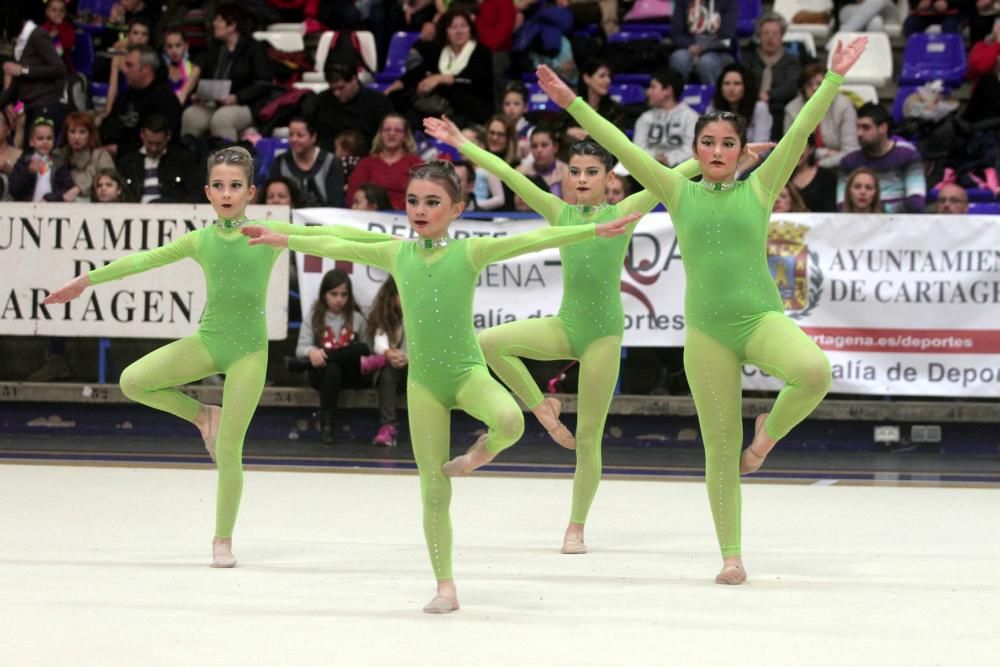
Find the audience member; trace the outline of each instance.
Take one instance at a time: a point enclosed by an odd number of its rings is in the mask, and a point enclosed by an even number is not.
[[[149,26],[155,26],[159,20],[161,12],[161,4],[155,1],[139,0],[120,0],[111,7],[109,15],[109,22],[115,24],[127,24],[136,18],[141,19]]]
[[[311,122],[302,117],[294,117],[289,124],[289,142],[290,150],[280,155],[272,164],[270,170],[270,176],[281,175],[295,180],[303,193],[307,206],[316,207],[332,206],[337,207],[344,207],[344,177],[341,162],[334,154],[317,145],[317,133]]]
[[[517,136],[518,148],[517,157],[523,161],[530,153],[530,147],[529,136],[534,127],[525,116],[527,110],[528,92],[523,83],[516,81],[512,81],[507,86],[502,97],[502,112],[514,127]]]
[[[936,205],[936,212],[939,214],[967,214],[969,204],[968,195],[965,189],[959,185],[952,183],[942,186],[938,194]]]
[[[216,42],[207,49],[199,62],[201,80],[228,81],[230,92],[218,99],[210,100],[200,99],[196,90],[193,104],[184,111],[182,119],[182,135],[198,137],[208,131],[212,136],[235,142],[241,130],[253,124],[254,115],[272,98],[272,68],[264,46],[245,33],[247,18],[241,5],[231,2],[224,2],[216,7],[212,28]]]
[[[332,151],[336,137],[349,130],[356,130],[362,134],[366,146],[371,145],[385,116],[393,110],[388,97],[361,84],[358,78],[356,61],[346,60],[332,63],[326,67],[325,76],[329,89],[319,94],[312,112],[320,146]]]
[[[772,118],[768,104],[759,99],[756,82],[751,72],[743,65],[732,63],[724,68],[715,85],[715,90],[709,110],[728,111],[738,114],[744,118],[748,124],[747,131],[748,142],[769,142],[772,135]]]
[[[24,20],[14,45],[14,59],[3,63],[3,74],[12,81],[0,94],[0,110],[19,101],[23,103],[26,127],[33,128],[35,119],[41,117],[48,119],[57,127],[61,127],[69,108],[63,100],[67,71],[65,64],[55,50],[47,32],[30,20]]]
[[[113,155],[126,155],[138,150],[141,144],[140,129],[148,116],[158,114],[164,117],[174,137],[180,129],[181,109],[179,101],[165,81],[156,76],[162,62],[156,52],[149,46],[132,46],[125,57],[124,68],[128,86],[117,99],[107,118],[101,124],[101,135],[106,149]]]
[[[908,0],[910,11],[903,24],[903,31],[906,38],[915,33],[924,32],[930,25],[940,25],[943,32],[961,33],[964,24],[968,21],[968,0]]]
[[[664,165],[672,167],[692,157],[693,145],[698,114],[682,101],[683,82],[681,76],[669,67],[659,67],[653,74],[647,93],[650,109],[641,114],[636,122],[633,142]]]
[[[847,176],[859,167],[867,167],[876,174],[879,182],[880,197],[886,213],[907,212],[918,213],[924,210],[926,190],[923,162],[915,146],[901,139],[892,137],[890,133],[891,116],[881,105],[867,102],[858,112],[857,133],[860,148],[844,156],[841,161],[839,169],[841,182],[838,188],[838,203],[844,202]]]
[[[837,173],[834,169],[819,166],[816,156],[815,135],[810,135],[807,145],[803,152],[790,180],[799,191],[806,207],[812,212],[837,212],[837,190],[838,182]]]
[[[68,114],[64,123],[59,154],[69,167],[74,184],[74,198],[80,197],[86,200],[94,200],[94,185],[97,174],[102,169],[115,167],[113,158],[106,150],[100,147],[100,139],[92,113],[79,111]]]
[[[18,160],[22,154],[22,150],[11,143],[10,129],[11,129],[7,114],[0,110],[0,186],[2,186],[2,190],[0,190],[0,199],[2,199],[7,190],[7,181],[10,174]]]
[[[200,164],[188,150],[179,144],[171,144],[171,131],[167,120],[160,114],[150,114],[143,122],[140,135],[142,145],[138,150],[123,156],[118,162],[129,199],[142,203],[196,203],[204,201],[203,186],[204,180]]]
[[[519,195],[515,194],[513,204],[513,210],[520,213],[532,213],[534,212],[530,205],[522,199]],[[548,184],[542,176],[532,174],[528,176],[528,180],[542,192],[550,192]]]
[[[1000,17],[993,22],[992,31],[981,40],[974,43],[969,53],[967,75],[974,83],[984,76],[994,72],[997,68],[1000,60]]]
[[[863,166],[854,170],[847,176],[843,204],[843,213],[881,213],[885,211],[880,195],[880,187],[878,175],[871,169]]]
[[[379,369],[375,381],[378,398],[380,427],[371,444],[379,446],[395,446],[398,433],[398,426],[396,405],[398,392],[405,386],[408,357],[402,310],[397,287],[393,278],[389,276],[379,289],[371,306],[368,324],[368,330],[371,336],[372,354],[382,357],[384,361]]]
[[[711,84],[716,81],[724,66],[734,61],[731,51],[732,41],[736,39],[739,4],[738,0],[713,0],[707,3],[700,0],[674,0],[671,27],[671,37],[675,51],[670,55],[670,67],[680,74],[684,82],[689,82],[692,71],[696,71],[702,84]]]
[[[858,148],[857,121],[857,113],[853,103],[843,94],[837,96],[822,119],[816,131],[816,157],[820,166],[836,168],[845,154]],[[813,63],[802,67],[799,79],[799,94],[786,105],[784,112],[784,131],[788,130],[807,100],[815,93],[823,79],[826,70],[825,66],[818,63]]]
[[[892,0],[837,0],[838,16],[840,23],[840,32],[882,32],[886,21],[893,21],[897,18],[896,3]]]
[[[613,171],[609,175],[608,185],[606,191],[606,202],[609,204],[618,204],[631,194],[630,184],[627,176],[620,175]]]
[[[293,209],[305,207],[305,201],[296,181],[282,176],[275,176],[267,179],[264,184],[258,191],[257,203],[271,205],[286,205]]]
[[[474,193],[474,189],[476,180],[476,173],[475,168],[472,164],[462,161],[454,164],[455,169],[459,179],[461,192],[465,193],[464,194],[465,211],[473,211],[478,210]]]
[[[163,49],[163,56],[167,69],[166,74],[168,83],[176,95],[182,107],[186,105],[191,95],[195,89],[201,73],[200,68],[191,61],[188,49],[188,45],[182,29],[177,25],[166,28]]]
[[[481,0],[474,19],[480,42],[492,52],[493,61],[494,99],[499,98],[503,92],[511,64],[510,54],[517,15],[515,3],[510,0]]]
[[[110,63],[110,70],[107,74],[108,88],[103,116],[107,115],[113,107],[120,90],[124,89],[129,84],[124,74],[124,60],[131,46],[146,46],[150,44],[150,26],[142,19],[133,19],[128,26],[126,37],[115,44],[112,49],[112,57]],[[98,70],[94,77],[103,81],[105,73]]]
[[[345,194],[347,188],[347,184],[354,170],[359,162],[368,152],[368,148],[372,142],[366,142],[362,134],[356,130],[345,130],[336,136],[334,140],[334,154],[340,162],[345,182]]]
[[[809,212],[798,189],[795,185],[789,182],[782,189],[775,200],[771,213],[794,213]]]
[[[41,27],[50,35],[55,51],[63,60],[69,73],[74,72],[72,55],[75,45],[75,28],[71,20],[67,20],[67,10],[65,0],[48,0],[45,7],[46,20]]]
[[[129,201],[124,190],[124,182],[120,174],[113,168],[105,168],[98,171],[94,187],[95,201],[101,203],[124,203]]]
[[[769,106],[772,118],[772,140],[778,140],[783,135],[785,106],[799,93],[797,85],[801,72],[801,60],[786,49],[783,40],[788,27],[786,21],[781,15],[774,12],[767,12],[757,19],[755,30],[757,48],[747,51],[743,57],[743,63],[750,71],[758,83],[759,89],[758,98]]]
[[[531,136],[531,159],[524,162],[518,167],[518,171],[528,176],[537,176],[544,181],[546,190],[558,197],[562,198],[566,189],[562,186],[564,181],[569,175],[568,165],[557,157],[559,142],[554,130],[546,126],[538,126]]]
[[[14,201],[27,202],[37,202],[46,201],[53,202],[72,201],[76,194],[76,189],[68,166],[58,154],[53,153],[55,138],[55,127],[53,121],[44,117],[36,117],[29,131],[29,145],[31,150],[24,153],[18,160],[9,176],[9,194]]]
[[[353,201],[354,193],[362,184],[371,183],[382,186],[388,193],[394,210],[401,210],[405,209],[405,191],[411,168],[423,162],[416,152],[416,144],[409,126],[405,118],[398,113],[389,113],[383,119],[380,130],[373,143],[371,154],[360,160],[350,177],[346,201]]]
[[[486,125],[486,149],[511,166],[516,167],[519,163],[517,152],[517,135],[513,125],[505,115],[497,114],[490,117]]]
[[[612,99],[609,94],[610,86],[613,72],[609,62],[602,59],[594,59],[587,62],[581,70],[581,76],[578,86],[578,93],[585,102],[600,113],[605,118],[619,127],[625,127],[625,115],[623,107]],[[579,141],[587,138],[588,133],[582,129],[570,114],[563,112],[564,129],[562,134],[565,141]]]
[[[372,184],[364,184],[354,193],[354,197],[350,207],[355,210],[380,211],[388,211],[393,209],[386,190],[380,186]]]

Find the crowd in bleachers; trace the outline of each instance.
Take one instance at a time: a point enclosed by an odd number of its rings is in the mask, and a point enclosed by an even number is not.
[[[448,114],[470,137],[558,194],[573,195],[563,184],[567,147],[586,134],[539,91],[532,72],[539,63],[549,64],[601,113],[634,135],[634,141],[667,165],[690,158],[694,121],[706,109],[734,111],[749,119],[751,141],[778,140],[817,86],[825,69],[824,47],[850,32],[869,31],[873,43],[821,124],[789,187],[808,211],[929,211],[943,186],[962,187],[973,211],[996,212],[1000,147],[1000,4],[997,0],[778,0],[768,9],[757,0],[376,0],[254,0],[239,3],[190,0],[31,0],[0,10],[4,80],[0,103],[0,184],[5,199],[23,201],[97,201],[97,173],[116,170],[122,201],[199,202],[202,157],[220,144],[240,142],[256,152],[262,201],[272,192],[299,206],[370,206],[380,196],[359,194],[366,185],[384,189],[391,207],[400,208],[408,169],[420,160],[457,154],[421,133],[424,116]],[[467,170],[470,209],[514,211],[517,203],[511,192],[483,170]],[[862,205],[849,187],[873,179],[876,197]],[[893,67],[891,38],[904,45],[901,66]]]

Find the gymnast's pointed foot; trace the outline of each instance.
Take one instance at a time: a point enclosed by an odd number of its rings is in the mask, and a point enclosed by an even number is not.
[[[203,439],[206,449],[214,463],[216,459],[215,447],[222,411],[221,407],[213,405],[202,405],[195,423],[199,430]]]
[[[488,434],[482,434],[463,456],[461,455],[446,463],[442,467],[443,472],[450,477],[465,476],[484,465],[492,461],[497,456],[487,449]]]
[[[746,582],[747,574],[744,568],[740,557],[728,557],[724,559],[724,564],[722,569],[715,579],[715,583],[727,585],[740,585]]]
[[[755,433],[752,443],[742,452],[740,469],[741,475],[751,474],[759,469],[770,452],[776,444],[777,440],[769,436],[764,426],[769,413],[763,413],[756,418],[755,425]]]
[[[443,580],[438,582],[438,587],[437,594],[423,608],[423,613],[438,614],[444,614],[459,610],[459,603],[457,597],[457,591],[453,580]]]
[[[572,433],[559,419],[561,412],[561,401],[553,396],[545,399],[532,411],[553,440],[562,447],[572,450],[576,449],[576,441]]]
[[[565,531],[561,554],[583,554],[587,553],[587,547],[584,541],[584,524],[576,523],[571,522]]]
[[[236,559],[232,552],[232,538],[223,538],[215,537],[213,540],[213,558],[211,567],[216,568],[232,568],[236,566]]]

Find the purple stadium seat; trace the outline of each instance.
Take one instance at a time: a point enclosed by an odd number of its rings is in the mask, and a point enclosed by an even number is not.
[[[255,156],[254,160],[256,169],[255,182],[258,187],[262,186],[267,179],[272,164],[275,158],[282,153],[288,150],[289,143],[287,138],[263,138],[258,140],[254,148]]]
[[[89,32],[78,30],[75,34],[75,43],[72,55],[73,67],[79,72],[90,78],[92,73],[95,56],[93,41]]]
[[[117,0],[80,0],[77,4],[76,13],[79,14],[86,12],[106,17],[110,15],[111,8]]]
[[[386,59],[384,70],[375,74],[377,81],[390,83],[398,79],[404,74],[407,57],[412,45],[419,37],[419,32],[398,32],[393,35],[387,50]]]
[[[622,30],[612,35],[608,39],[608,43],[619,43],[644,40],[661,41],[665,34],[652,30],[643,29],[636,31],[628,31]]]
[[[374,81],[367,84],[367,87],[377,91],[384,93],[387,88],[391,85],[392,81]]]
[[[1000,202],[976,202],[969,204],[968,213],[976,215],[1000,215]]]
[[[994,198],[992,191],[985,188],[968,188],[966,191],[969,201],[979,203],[994,203]],[[933,188],[928,190],[926,198],[927,202],[936,202],[938,197],[939,191]]]
[[[686,84],[682,93],[682,101],[699,114],[703,114],[712,100],[714,93],[714,85]]]
[[[957,33],[915,33],[908,38],[904,52],[901,76],[899,82],[903,85],[919,85],[939,78],[952,87],[956,87],[962,83],[966,72],[966,54],[962,35]]]
[[[656,32],[664,36],[670,34],[670,23],[652,22],[649,23],[643,22],[637,23],[623,23],[620,28],[622,31],[637,32],[647,31]]]
[[[740,0],[737,28],[737,33],[739,37],[748,37],[754,34],[756,19],[761,15],[762,11],[761,0]]]
[[[536,82],[527,82],[526,86],[528,90],[528,111],[536,112],[543,111],[561,112],[562,110],[558,105],[551,101]]]
[[[612,99],[624,106],[639,104],[644,104],[646,101],[645,91],[643,87],[635,84],[618,84],[612,83],[609,88],[609,94]]]
[[[615,73],[612,80],[613,84],[632,84],[647,87],[651,81],[652,76],[648,73]]]

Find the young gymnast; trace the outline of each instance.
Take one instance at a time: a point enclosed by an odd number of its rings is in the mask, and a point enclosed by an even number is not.
[[[567,449],[577,449],[571,512],[561,551],[565,554],[585,554],[584,525],[601,477],[601,443],[605,423],[619,373],[624,317],[620,291],[620,274],[635,224],[626,233],[611,240],[596,239],[560,248],[564,278],[564,290],[558,316],[524,319],[491,328],[479,333],[479,341],[490,368],[525,403],[554,440]],[[562,228],[615,219],[634,212],[645,214],[659,202],[656,195],[643,190],[614,206],[604,203],[613,157],[592,139],[575,142],[570,151],[568,184],[573,187],[577,204],[569,204],[537,187],[526,176],[468,140],[450,119],[425,118],[425,131],[436,139],[457,148],[467,159],[497,176],[552,226]],[[545,399],[520,357],[541,360],[573,359],[580,361],[576,438],[559,420],[561,404],[555,397]],[[690,160],[677,168],[688,177],[699,174],[698,161]]]
[[[280,251],[266,247],[251,247],[239,231],[246,222],[245,207],[254,197],[252,157],[244,148],[224,148],[208,158],[208,182],[204,191],[219,218],[212,224],[187,234],[160,248],[133,254],[74,278],[47,297],[45,304],[65,303],[81,295],[88,286],[108,282],[188,258],[194,259],[204,270],[207,290],[206,309],[197,333],[159,348],[125,368],[119,381],[123,392],[131,399],[189,421],[197,427],[219,471],[212,567],[233,568],[237,562],[232,553],[232,537],[242,490],[242,451],[245,434],[263,389],[267,364],[266,293],[271,271]],[[175,388],[217,373],[226,374],[222,406],[204,405]],[[308,235],[339,235],[358,240],[383,239],[383,235],[347,227],[309,227],[269,221],[256,223],[281,232]]]
[[[429,613],[447,613],[460,608],[452,572],[452,534],[449,509],[451,494],[449,475],[463,474],[492,460],[497,453],[518,441],[523,431],[523,415],[513,398],[489,373],[474,333],[472,311],[477,276],[489,264],[530,252],[593,239],[595,235],[608,237],[622,234],[640,215],[634,214],[612,222],[548,228],[513,236],[453,239],[448,236],[449,224],[462,213],[464,206],[459,178],[449,162],[433,162],[412,168],[405,199],[408,218],[417,240],[388,239],[383,243],[361,244],[333,238],[319,239],[284,235],[260,226],[245,227],[243,233],[253,237],[251,244],[265,244],[310,254],[367,264],[388,271],[396,281],[407,329],[409,364],[407,399],[412,445],[421,480],[425,536],[437,584],[437,594],[423,609]],[[477,440],[468,453],[448,463],[451,409],[462,410],[487,424],[488,432]]]
[[[812,411],[828,391],[831,366],[822,351],[784,313],[782,302],[766,262],[767,227],[773,202],[793,171],[810,135],[834,99],[844,75],[864,51],[868,38],[860,37],[845,47],[838,42],[829,74],[772,153],[746,181],[735,181],[738,160],[746,145],[746,120],[726,111],[703,115],[696,126],[694,150],[705,178],[699,183],[688,182],[681,174],[656,162],[581,100],[547,67],[538,68],[539,83],[552,100],[569,111],[594,137],[620,158],[633,177],[667,204],[676,228],[686,274],[685,316],[686,322],[685,367],[698,414],[706,456],[706,479],[712,513],[724,563],[716,583],[740,584],[747,580],[741,557],[740,474],[756,471],[775,444]],[[742,362],[753,364],[786,382],[770,413],[757,416],[752,444],[740,455],[742,440],[741,366]]]

